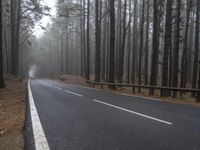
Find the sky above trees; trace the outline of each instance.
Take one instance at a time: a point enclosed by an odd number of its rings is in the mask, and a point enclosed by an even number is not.
[[[49,7],[50,8],[51,8],[50,12],[49,12],[51,16],[43,16],[43,17],[37,24],[34,30],[34,35],[37,37],[41,37],[43,35],[44,31],[40,26],[40,25],[44,27],[46,27],[48,23],[49,23],[53,22],[51,21],[52,17],[56,15],[56,0],[44,0],[41,2],[43,6],[44,5],[45,5]]]

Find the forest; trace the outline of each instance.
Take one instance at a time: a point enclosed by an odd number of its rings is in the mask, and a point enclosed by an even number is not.
[[[11,74],[17,76],[22,79],[28,78],[30,72],[34,72],[37,78],[58,78],[63,75],[69,75],[80,76],[89,80],[97,82],[116,83],[124,83],[137,85],[183,88],[200,89],[200,63],[199,38],[200,0],[56,0],[56,16],[51,16],[52,22],[45,27],[36,23],[41,20],[43,16],[50,16],[49,12],[51,8],[42,4],[42,0],[1,0],[0,10],[1,16],[0,37],[0,89],[5,87],[3,76],[5,74]],[[34,34],[35,26],[40,26],[45,32],[39,37]],[[177,97],[177,92],[172,93],[166,90],[161,90],[161,96],[170,96]],[[154,95],[155,91],[150,89],[149,94]],[[137,92],[141,93],[141,88],[137,88]],[[196,95],[192,93],[193,98]],[[110,88],[115,88],[111,85]]]

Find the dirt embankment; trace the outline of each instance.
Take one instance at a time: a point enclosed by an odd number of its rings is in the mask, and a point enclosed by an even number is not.
[[[86,83],[86,79],[83,78],[78,76],[68,75],[61,75],[60,77],[60,81],[61,81],[68,84],[72,84],[84,86],[90,86]]]
[[[14,78],[16,77],[6,75],[5,80],[6,88],[2,89],[0,89],[0,150],[19,150],[23,149],[24,144],[23,143],[23,130],[25,115],[25,108],[26,88],[26,84],[18,79]]]

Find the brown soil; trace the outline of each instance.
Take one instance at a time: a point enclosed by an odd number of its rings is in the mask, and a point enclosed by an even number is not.
[[[140,94],[138,93],[137,92],[138,89],[137,88],[135,89],[136,93],[133,94],[132,92],[132,88],[120,87],[118,87],[115,91],[108,88],[108,86],[103,86],[103,88],[100,86],[95,86],[95,88],[96,88],[108,91],[115,92],[124,93],[139,96],[150,98],[153,98],[172,103],[181,104],[185,104],[197,107],[200,107],[200,103],[196,103],[195,99],[190,96],[192,94],[190,93],[184,93],[186,94],[182,97],[184,98],[177,97],[179,98],[165,97],[167,98],[161,97],[160,96],[160,92],[159,90],[155,90],[155,96],[149,96],[148,94],[148,90],[144,89],[142,89]],[[65,83],[72,84],[74,84],[89,87],[89,84],[86,83],[86,79],[82,78],[82,77],[66,75],[62,75],[60,78],[61,81]]]
[[[86,82],[86,79],[83,78],[78,76],[67,75],[63,75],[60,77],[60,81],[61,81],[68,84],[72,84],[84,86],[90,87],[89,86]]]
[[[22,80],[17,79],[14,77],[6,75],[5,78],[6,88],[2,89],[0,89],[0,150],[10,150],[10,149],[14,150],[18,150],[23,149],[23,136],[22,132],[24,124],[25,114],[25,92],[26,94],[25,82],[20,81]]]

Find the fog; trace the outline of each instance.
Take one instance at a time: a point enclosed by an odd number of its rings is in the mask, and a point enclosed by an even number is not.
[[[37,66],[36,65],[32,65],[29,70],[29,78],[36,78],[37,72]]]

